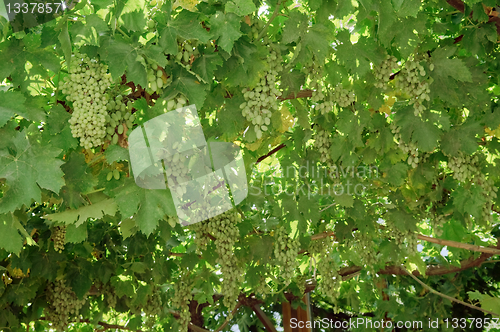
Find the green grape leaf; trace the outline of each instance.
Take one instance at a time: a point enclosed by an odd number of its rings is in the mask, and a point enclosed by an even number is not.
[[[465,82],[472,82],[472,77],[471,72],[469,69],[461,59],[449,59],[448,57],[455,53],[456,49],[455,47],[451,48],[446,47],[437,49],[433,52],[432,61],[435,67],[432,74],[443,79],[450,77],[458,81]]]
[[[463,214],[469,214],[475,217],[479,224],[484,224],[484,220],[482,220],[482,209],[486,202],[486,199],[483,195],[483,190],[480,186],[474,185],[467,189],[462,186],[458,187],[451,195],[454,199],[453,203],[457,211]]]
[[[80,243],[86,240],[88,235],[87,232],[87,222],[83,222],[80,226],[76,226],[75,224],[71,224],[66,227],[66,235],[65,237],[66,243]]]
[[[28,101],[22,93],[18,91],[0,91],[0,127],[3,127],[10,119],[16,115],[22,116],[26,119],[34,121],[37,120],[45,120],[45,113],[35,104],[36,100],[30,99]]]
[[[328,56],[328,55],[331,50],[331,43],[332,37],[331,30],[326,26],[322,24],[316,24],[308,28],[308,32],[304,35],[301,41],[318,59],[323,59]]]
[[[218,38],[218,45],[224,50],[229,53],[230,53],[233,47],[235,41],[239,39],[242,35],[240,30],[241,20],[239,17],[232,13],[225,14],[221,12],[217,12],[216,14],[212,16],[211,21],[214,37],[214,38]]]
[[[106,47],[101,47],[101,54],[107,62],[111,75],[113,79],[117,79],[123,75],[126,69],[128,62],[135,61],[135,57],[133,56],[136,52],[133,46],[122,38],[117,36],[113,39],[108,39]],[[120,59],[120,61],[116,61],[116,59]],[[127,59],[134,58],[131,60]]]
[[[226,3],[225,9],[226,13],[231,12],[232,12],[239,16],[243,16],[248,15],[252,13],[257,9],[255,5],[252,0],[233,0],[235,1],[230,1]]]
[[[127,13],[122,15],[121,18],[124,22],[124,26],[127,30],[132,31],[141,31],[145,29],[146,25],[146,18],[143,11],[135,11]]]
[[[183,10],[177,15],[175,19],[168,22],[168,26],[174,28],[178,35],[186,39],[196,39],[203,43],[209,42],[210,35],[200,24],[199,14],[185,10]]]
[[[468,294],[470,299],[480,301],[481,307],[482,308],[489,311],[496,313],[500,316],[500,298],[496,297],[492,297],[488,295],[480,293],[479,291],[468,291],[467,294]]]
[[[222,66],[223,62],[219,54],[215,52],[209,52],[211,53],[206,52],[195,60],[192,65],[192,71],[199,75],[206,83],[213,81],[213,74],[217,67]]]
[[[30,141],[27,135],[27,129],[22,132],[16,132],[15,136],[7,139],[15,151],[0,150],[0,178],[5,178],[7,184],[10,188],[5,192],[4,196],[0,201],[0,213],[12,211],[24,205],[30,206],[32,201],[41,201],[41,192],[40,187],[57,193],[64,184],[61,166],[64,162],[57,158],[62,151],[49,145],[41,146],[36,140]]]
[[[136,59],[132,59],[133,56],[129,56],[127,59],[127,81],[131,81],[143,87],[148,87],[147,72],[146,68],[142,62]]]
[[[202,109],[204,102],[206,96],[205,85],[200,82],[191,74],[182,67],[177,64],[173,69],[172,75],[173,79],[172,82],[164,92],[162,96],[163,97],[168,99],[174,96],[180,92],[185,95],[188,99],[190,104],[195,104],[198,110]]]
[[[105,152],[105,157],[108,163],[110,164],[114,162],[122,161],[126,160],[130,160],[129,151],[129,150],[122,147],[118,145],[111,145]]]
[[[441,147],[443,152],[449,155],[458,156],[460,151],[466,154],[471,154],[475,152],[478,148],[477,140],[475,136],[485,130],[477,121],[472,123],[465,123],[459,126],[454,127],[448,132],[444,134],[441,138]]]
[[[285,26],[283,30],[282,38],[282,42],[286,44],[294,42],[298,40],[302,34],[306,31],[307,27],[306,15],[296,10],[289,13],[289,18],[285,22]]]
[[[17,221],[10,212],[6,214],[0,214],[0,248],[4,249],[8,252],[19,254],[19,253],[23,247],[23,239],[17,228],[16,223]]]
[[[51,108],[48,116],[47,121],[46,128],[51,135],[59,134],[64,128],[68,126],[68,121],[71,117],[71,114],[66,111],[62,105],[58,104]]]
[[[149,236],[155,230],[158,225],[158,220],[162,219],[167,215],[176,215],[176,212],[171,195],[169,190],[149,190],[138,187],[132,179],[127,179],[123,185],[114,190],[116,203],[123,218],[127,218],[134,216],[136,226],[140,231]]]
[[[81,207],[77,209],[71,210],[67,210],[63,212],[47,215],[43,217],[48,220],[54,223],[60,223],[68,225],[73,224],[78,227],[84,223],[88,218],[92,218],[99,219],[105,215],[109,215],[114,216],[116,213],[118,208],[115,200],[110,198],[110,199],[103,200],[93,204]]]
[[[159,42],[160,48],[161,46],[165,53],[172,54],[174,55],[178,53],[177,34],[177,32],[175,28],[168,26],[164,28],[163,28],[159,34]]]
[[[71,63],[72,47],[72,46],[68,30],[68,24],[64,24],[58,36],[58,39],[61,45],[64,56],[66,61],[66,65],[69,67]]]
[[[62,167],[66,184],[61,190],[61,194],[69,207],[75,209],[84,204],[85,204],[85,200],[81,196],[81,195],[92,191],[97,184],[97,180],[91,173],[85,161],[85,157],[83,154],[73,151],[67,158],[67,162]]]
[[[393,26],[397,21],[397,17],[392,6],[391,1],[379,1],[379,21],[378,29],[377,33],[379,37],[381,42],[383,46],[389,47],[391,42],[399,30]],[[417,0],[414,1],[417,2]]]
[[[416,17],[419,11],[422,4],[422,0],[392,0],[392,3],[397,15],[401,17],[405,17],[409,16]]]

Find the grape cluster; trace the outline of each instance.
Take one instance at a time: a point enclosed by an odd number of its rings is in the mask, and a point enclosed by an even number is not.
[[[123,135],[126,129],[131,129],[135,120],[136,116],[132,112],[132,101],[125,102],[122,95],[118,95],[112,100],[107,104],[107,109],[108,113],[105,115],[106,123],[106,140],[111,142],[111,144],[118,144],[119,135]]]
[[[385,89],[387,88],[387,84],[390,80],[390,76],[393,72],[398,66],[397,59],[393,56],[387,55],[386,59],[382,63],[379,67],[375,68],[374,73],[375,76],[378,81],[375,83],[375,87]]]
[[[85,303],[87,295],[86,294],[82,300],[79,300],[71,288],[72,287],[67,286],[64,280],[57,280],[54,282],[49,284],[47,288],[47,301],[48,305],[46,308],[46,317],[52,324],[52,328],[56,329],[56,331],[65,331],[72,317],[76,317],[76,321],[79,321],[79,312]]]
[[[150,330],[152,329],[157,320],[156,317],[162,313],[162,306],[161,291],[159,287],[154,287],[152,293],[148,295],[147,301],[144,307],[145,318],[146,318],[145,326]]]
[[[446,219],[445,216],[441,214],[438,214],[430,218],[431,227],[433,230],[436,236],[441,236],[443,232],[442,228],[440,227],[445,223]]]
[[[318,129],[315,140],[315,146],[318,150],[320,153],[320,161],[323,163],[331,164],[332,163],[332,159],[330,154],[331,140],[329,133],[326,130],[322,129]]]
[[[174,110],[179,109],[186,106],[187,104],[187,99],[182,95],[180,94],[166,101],[164,105],[165,105],[167,112],[170,111]]]
[[[65,241],[66,233],[66,226],[55,226],[52,231],[52,239],[54,242],[54,250],[59,252],[60,253],[64,250],[66,239]]]
[[[105,299],[108,306],[108,308],[115,308],[117,303],[118,297],[113,286],[109,283],[108,283],[104,285],[102,289],[102,293],[104,294],[104,299]]]
[[[301,273],[299,268],[297,268],[296,271],[296,275],[294,279],[294,281],[298,288],[301,295],[304,295],[306,290],[306,283],[308,278],[306,274],[303,274]]]
[[[299,238],[292,239],[287,232],[284,227],[280,226],[275,230],[274,235],[274,254],[278,262],[281,267],[280,273],[281,277],[285,280],[285,285],[288,285],[293,278],[295,270],[298,266],[297,256],[300,249],[300,243]]]
[[[406,143],[403,141],[400,132],[401,127],[397,127],[394,123],[391,123],[390,127],[398,146],[405,154],[409,155],[407,161],[408,165],[412,166],[412,168],[416,168],[419,163],[423,163],[428,160],[430,154],[424,153],[420,153],[414,142]]]
[[[260,281],[255,291],[256,293],[260,295],[265,299],[268,294],[269,294],[271,289],[267,283],[266,278],[265,276],[260,276]]]
[[[486,202],[482,209],[482,218],[488,223],[493,223],[493,217],[491,214],[491,208],[496,200],[498,188],[494,185],[494,181],[491,178],[487,180],[485,174],[479,173],[476,178],[476,183],[481,186],[482,190],[482,194]]]
[[[309,67],[310,79],[310,86],[313,90],[311,100],[312,103],[316,105],[315,108],[319,110],[320,114],[326,114],[333,111],[334,102],[331,100],[331,96],[327,97],[323,92],[324,87],[322,83],[323,79],[322,69],[319,65],[317,61],[313,61],[311,66]]]
[[[75,53],[72,58],[71,65],[69,69],[70,75],[65,77],[62,83],[62,93],[67,95],[67,100],[73,102],[73,111],[72,116],[69,121],[73,137],[80,138],[80,144],[87,149],[101,145],[106,135],[105,125],[106,121],[106,106],[108,102],[108,97],[105,92],[111,86],[111,77],[107,70],[106,66],[79,53]]]
[[[181,275],[181,276],[177,283],[174,284],[174,296],[172,300],[172,305],[180,310],[180,317],[178,320],[180,327],[179,332],[188,332],[188,326],[191,320],[191,317],[189,309],[189,305],[193,297],[191,292],[193,284],[187,273]]]
[[[464,154],[463,152],[459,152],[459,157],[450,157],[448,161],[448,166],[453,172],[453,178],[460,182],[470,182],[474,176],[478,174],[479,170],[477,166],[478,162],[478,155],[473,156]]]
[[[312,241],[309,245],[308,252],[312,255],[320,256],[317,267],[318,272],[321,277],[318,287],[320,291],[332,301],[332,303],[335,303],[338,296],[342,280],[341,276],[338,273],[339,268],[332,256],[335,249],[333,239],[334,238],[328,237],[321,239]]]
[[[167,85],[167,78],[163,71],[161,67],[152,61],[148,59],[148,65],[149,67],[147,71],[148,85],[145,91],[152,95],[155,91],[160,96],[163,87]]]
[[[360,256],[365,265],[370,268],[376,263],[376,257],[375,244],[373,239],[367,234],[359,232],[355,233],[354,241],[355,239],[355,247],[357,247],[356,251]]]
[[[418,242],[417,233],[409,231],[403,231],[399,228],[392,222],[388,222],[387,226],[388,226],[389,235],[394,239],[396,245],[401,249],[406,249],[406,253],[411,256],[417,253],[417,246]],[[406,248],[405,245],[405,240],[406,242]]]
[[[187,184],[190,178],[188,177],[189,169],[188,165],[189,160],[180,153],[178,151],[180,144],[179,142],[174,142],[170,149],[163,149],[159,150],[156,154],[157,160],[164,160],[165,166],[166,166],[165,173],[168,179],[168,183],[171,187],[170,190],[175,190],[175,193],[181,198],[187,191]]]
[[[409,95],[410,99],[409,103],[414,105],[414,116],[419,116],[426,108],[423,104],[424,101],[430,101],[429,95],[430,91],[428,80],[425,78],[426,74],[424,67],[415,59],[409,59],[405,64],[398,77],[396,80],[396,88],[399,89],[404,93]],[[428,56],[426,53],[422,60],[428,61]]]
[[[245,88],[242,90],[245,100],[240,106],[243,116],[254,125],[254,130],[258,140],[262,137],[263,132],[266,132],[269,128],[273,111],[277,110],[279,105],[277,97],[281,96],[281,92],[276,87],[276,79],[278,72],[282,70],[281,58],[277,52],[273,50],[271,50],[267,60],[269,64],[269,69],[265,74],[263,78],[259,81],[254,89],[249,89]]]
[[[206,247],[210,235],[215,238],[216,252],[218,256],[216,263],[220,265],[223,281],[222,287],[223,303],[227,308],[233,308],[240,292],[240,285],[243,280],[243,272],[234,253],[235,244],[239,238],[239,228],[236,226],[241,222],[241,218],[236,210],[230,210],[209,219],[203,222],[198,223],[191,226],[196,233],[196,237],[195,242],[200,250]]]
[[[264,26],[264,24],[261,20],[257,19],[255,19],[251,27],[250,35],[250,39],[254,40],[258,40],[257,39]]]
[[[352,104],[355,100],[355,96],[353,91],[350,91],[344,88],[340,85],[338,85],[334,88],[333,95],[333,99],[337,105],[338,104],[341,107],[346,107]]]
[[[195,58],[199,55],[199,51],[197,48],[198,44],[198,40],[186,40],[178,39],[178,47],[179,51],[175,56],[175,60],[183,66],[189,71],[193,62]]]

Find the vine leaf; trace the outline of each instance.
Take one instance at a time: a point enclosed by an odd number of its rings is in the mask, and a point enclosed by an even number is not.
[[[490,295],[483,294],[477,291],[471,292],[473,291],[468,291],[467,294],[468,294],[470,299],[480,301],[481,307],[482,308],[496,313],[500,316],[500,298],[494,297],[488,296]]]
[[[180,66],[177,65],[173,70],[173,80],[169,87],[164,92],[162,97],[169,98],[173,97],[179,93],[179,92],[185,95],[188,99],[190,104],[195,104],[198,110],[202,109],[206,96],[205,85],[196,80],[195,77]]]
[[[239,17],[232,13],[225,14],[221,12],[217,12],[216,14],[212,16],[211,22],[214,33],[214,37],[218,39],[218,45],[224,50],[229,53],[230,53],[233,47],[235,41],[239,39],[242,35],[240,28],[241,21]]]
[[[226,3],[225,10],[227,12],[232,12],[239,16],[243,16],[248,15],[256,11],[256,7],[254,3],[250,0],[233,0],[235,1],[230,1]]]
[[[44,218],[49,220],[53,222],[59,222],[68,225],[73,224],[77,227],[83,224],[88,218],[92,218],[99,219],[105,215],[109,215],[114,216],[117,211],[117,205],[114,199],[110,198],[93,204],[81,207],[77,209],[68,210],[60,213],[46,215]]]
[[[19,254],[23,246],[23,240],[21,235],[18,231],[19,227],[23,228],[22,227],[17,219],[15,219],[11,213],[9,213],[0,215],[0,248],[2,248],[9,252]]]
[[[116,204],[123,218],[130,218],[134,215],[135,225],[144,234],[149,235],[155,230],[158,225],[158,221],[168,215],[176,215],[176,212],[171,195],[169,190],[149,190],[138,187],[132,179],[127,179],[122,186],[114,190]],[[130,223],[130,227],[123,229],[130,234],[133,225]]]
[[[450,77],[458,81],[465,82],[472,82],[472,75],[470,71],[462,60],[457,58],[453,59],[450,59],[447,57],[454,53],[454,48],[440,48],[433,52],[432,60],[435,66],[434,71],[434,75],[439,77],[444,80],[448,79]]]
[[[213,74],[217,67],[222,66],[223,62],[221,58],[216,52],[208,53],[208,52],[199,57],[195,60],[192,65],[192,71],[199,75],[206,83],[210,82],[213,78]]]
[[[60,167],[64,162],[57,158],[61,151],[49,145],[44,145],[42,149],[39,143],[33,140],[33,144],[28,138],[27,133],[28,128],[22,132],[18,132],[11,138],[5,138],[11,143],[10,149],[0,150],[0,178],[5,178],[9,189],[5,192],[4,196],[0,201],[0,213],[13,211],[25,205],[29,206],[32,202],[32,200],[41,201],[41,188],[47,189],[57,193],[64,184],[63,173]]]
[[[26,99],[22,93],[18,91],[0,91],[0,127],[3,127],[12,117],[16,115],[20,115],[29,120],[45,120],[45,114],[42,110],[37,108],[36,105],[32,105],[30,99],[30,103],[26,103]]]

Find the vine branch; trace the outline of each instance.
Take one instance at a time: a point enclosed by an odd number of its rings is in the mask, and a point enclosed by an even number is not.
[[[433,289],[433,288],[429,286],[423,282],[411,273],[409,273],[402,265],[401,267],[405,272],[408,275],[416,281],[422,286],[430,292],[440,296],[453,302],[455,302],[473,309],[477,310],[490,314],[494,316],[500,316],[499,314],[481,308],[467,303],[465,302],[449,296]]]

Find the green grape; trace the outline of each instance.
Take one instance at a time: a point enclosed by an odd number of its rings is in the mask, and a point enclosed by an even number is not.
[[[113,171],[113,176],[115,180],[119,180],[120,178],[120,174],[118,170],[116,169],[114,170]]]
[[[319,128],[316,134],[315,138],[315,142],[314,144],[320,153],[320,162],[325,163],[326,163],[328,167],[334,166],[333,165],[333,161],[331,157],[330,151],[331,145],[331,139],[329,134],[326,130]]]
[[[380,66],[374,69],[374,75],[378,81],[375,83],[375,87],[385,89],[387,89],[387,84],[390,80],[391,75],[398,67],[397,59],[393,56],[387,55],[386,59],[382,62]]]
[[[427,53],[417,59],[411,58],[406,62],[404,67],[401,71],[396,79],[396,88],[409,95],[411,100],[408,102],[414,106],[414,116],[420,116],[426,108],[423,104],[426,101],[430,101],[429,92],[430,94],[429,81],[425,78],[426,74],[424,67],[420,64],[421,60],[426,62],[430,59]]]
[[[258,139],[262,137],[263,132],[268,131],[268,127],[271,123],[271,119],[273,112],[277,110],[279,106],[278,100],[277,98],[281,96],[281,92],[277,88],[277,84],[276,77],[278,72],[282,70],[281,59],[276,51],[271,49],[267,60],[269,64],[269,70],[265,73],[263,78],[259,81],[254,89],[250,90],[246,88],[242,90],[245,100],[240,106],[243,116],[252,123],[255,132]]]
[[[123,125],[119,125],[117,129],[117,133],[120,135],[122,135],[124,131],[124,129]]]
[[[109,172],[107,175],[106,179],[108,180],[106,181],[110,181],[113,177],[113,172]]]
[[[117,144],[118,142],[118,134],[115,133],[113,136],[112,140],[112,144]]]
[[[64,250],[65,246],[66,226],[57,226],[53,228],[52,233],[52,239],[54,242],[54,249],[60,253]]]
[[[284,228],[280,226],[275,230],[274,239],[274,254],[281,268],[280,274],[283,278],[286,285],[288,285],[293,278],[295,269],[298,267],[298,259],[297,261],[298,252],[300,249],[300,242],[298,238],[293,239],[289,237],[289,235]]]
[[[103,144],[106,134],[106,116],[108,111],[112,105],[108,105],[108,97],[105,93],[107,89],[111,86],[111,77],[107,70],[107,66],[99,63],[82,54],[76,53],[73,54],[70,68],[68,68],[69,76],[65,77],[61,83],[61,90],[67,96],[67,100],[73,103],[73,112],[69,121],[71,130],[73,137],[80,138],[80,143],[84,148],[89,149]]]
[[[79,312],[80,310],[86,302],[87,293],[82,300],[79,300],[71,287],[67,286],[64,280],[60,279],[53,282],[48,285],[46,293],[47,301],[48,306],[44,308],[46,319],[51,322],[51,327],[57,331],[63,331],[67,330],[69,323],[74,320],[71,318],[76,318],[76,322],[80,320]]]
[[[178,308],[180,311],[180,317],[178,320],[180,327],[180,332],[188,332],[188,327],[191,317],[189,309],[189,305],[193,297],[191,290],[192,290],[193,283],[190,279],[187,273],[183,273],[178,280],[174,285],[174,296],[172,300],[172,304],[174,308]]]

